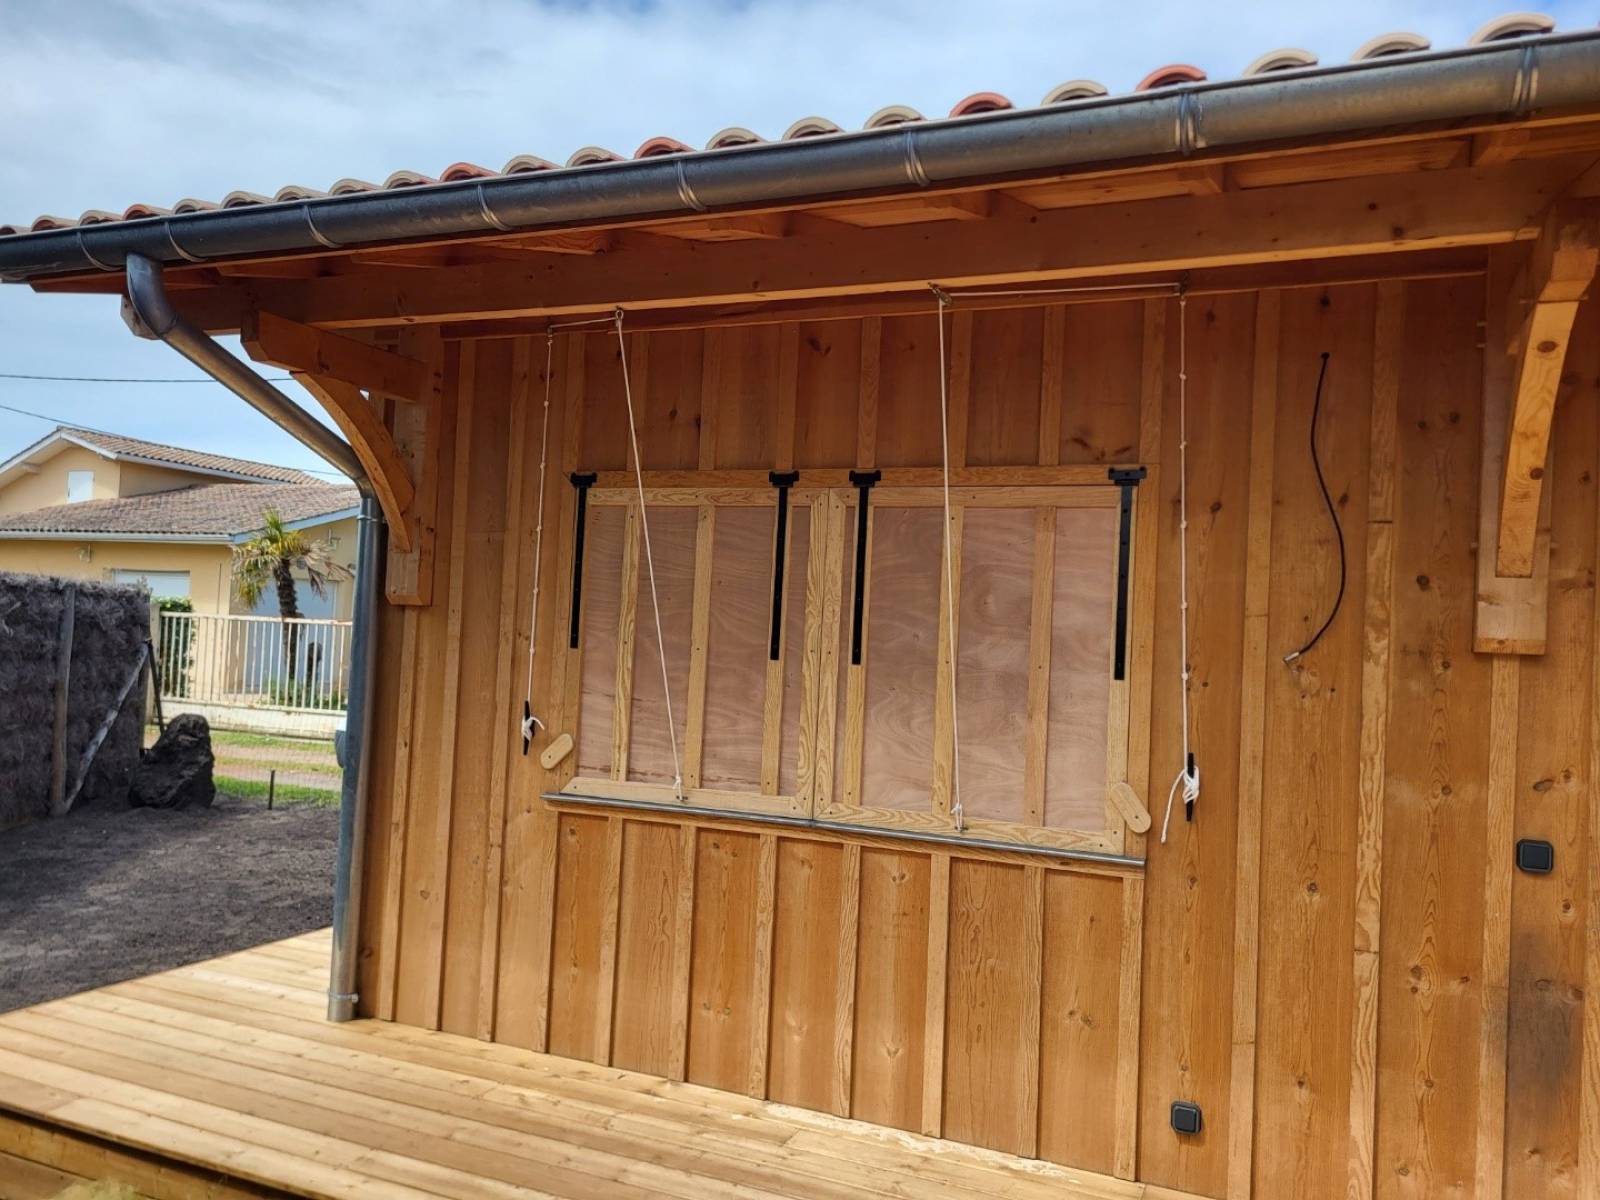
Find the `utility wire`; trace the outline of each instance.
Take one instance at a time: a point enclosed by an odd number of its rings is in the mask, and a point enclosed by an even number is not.
[[[218,380],[210,378],[169,378],[147,377],[138,378],[106,377],[85,377],[39,374],[8,373],[0,372],[0,379],[17,381],[95,383],[118,384],[219,384]],[[270,381],[279,382],[291,381],[292,375],[262,377]]]
[[[1324,622],[1304,645],[1283,658],[1286,664],[1292,663],[1306,654],[1317,644],[1329,628],[1340,611],[1347,587],[1347,555],[1344,534],[1338,512],[1327,485],[1318,449],[1317,429],[1330,353],[1323,351],[1310,424],[1310,455],[1321,494],[1337,540],[1339,563],[1339,584],[1332,606]]]
[[[112,437],[122,437],[126,435],[54,416],[0,403],[0,410],[44,421],[51,424]],[[306,473],[327,475],[343,479],[347,478],[343,472],[327,468],[300,467],[296,469]]]

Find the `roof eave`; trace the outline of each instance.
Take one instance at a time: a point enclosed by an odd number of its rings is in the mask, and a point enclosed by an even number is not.
[[[360,512],[359,504],[323,514],[318,514],[282,523],[284,528],[291,531],[300,530],[326,524],[331,524],[343,520],[356,518]],[[259,532],[259,527],[232,534],[229,540],[234,544],[242,544]]]
[[[1537,112],[1600,108],[1600,31],[1584,31],[1143,91],[1139,93],[809,138],[498,177],[131,220],[0,237],[0,278],[17,281],[123,268],[130,253],[161,263],[204,263],[267,254],[323,253],[344,248],[734,210],[746,206],[814,203],[841,197],[905,192],[1139,161],[1186,157],[1200,151],[1490,118],[1523,119]]]
[[[231,535],[224,533],[129,533],[105,531],[45,530],[0,530],[0,540],[26,540],[41,541],[161,543],[212,544],[226,546],[232,543]]]

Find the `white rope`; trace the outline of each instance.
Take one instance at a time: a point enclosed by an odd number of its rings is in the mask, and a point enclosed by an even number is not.
[[[548,457],[548,434],[553,364],[554,330],[547,331],[547,347],[541,432],[535,543],[532,577],[532,591],[528,647],[527,676],[521,730],[525,755],[537,729],[542,731],[544,724],[533,714],[532,697],[538,626],[546,477]]]
[[[964,811],[960,791],[960,745],[957,696],[957,640],[958,618],[955,605],[952,524],[953,520],[950,491],[948,371],[945,326],[947,310],[950,304],[950,296],[937,286],[929,284],[938,301],[937,315],[940,370],[940,396],[943,512],[944,529],[943,552],[947,611],[949,615],[949,683],[952,750],[951,813],[956,831],[964,831]]]
[[[670,746],[672,750],[674,777],[674,793],[680,803],[684,800],[683,781],[677,741],[677,732],[672,708],[670,680],[667,666],[650,535],[648,515],[638,443],[626,344],[623,331],[624,313],[620,306],[613,314],[621,361],[630,441],[638,497],[641,533],[643,542],[662,681]]]
[[[1169,789],[1160,840],[1166,844],[1174,799],[1181,787],[1186,807],[1194,805],[1200,794],[1200,774],[1191,752],[1188,560],[1187,545],[1188,516],[1187,499],[1187,409],[1186,294],[1180,291],[1178,296],[1180,317],[1179,376],[1179,502],[1181,673],[1181,707],[1183,750],[1182,764]]]

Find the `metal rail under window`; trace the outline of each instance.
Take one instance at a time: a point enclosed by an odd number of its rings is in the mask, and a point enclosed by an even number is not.
[[[738,811],[676,803],[582,795],[557,791],[542,793],[545,800],[564,804],[641,811],[772,825],[806,830],[911,842],[931,843],[968,849],[1020,854],[1063,860],[1133,868],[1144,868],[1145,859],[1130,856],[970,837],[961,835],[918,831],[759,812]]]

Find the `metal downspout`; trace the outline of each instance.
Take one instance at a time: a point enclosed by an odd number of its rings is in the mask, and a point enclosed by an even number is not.
[[[382,514],[365,473],[349,445],[206,334],[180,317],[170,303],[158,264],[138,254],[127,259],[127,289],[123,317],[138,336],[163,341],[349,477],[361,493],[349,687],[333,909],[333,947],[327,1012],[330,1021],[348,1021],[355,1017],[360,904],[369,775],[370,696],[375,664],[370,643],[376,621],[382,549]]]

